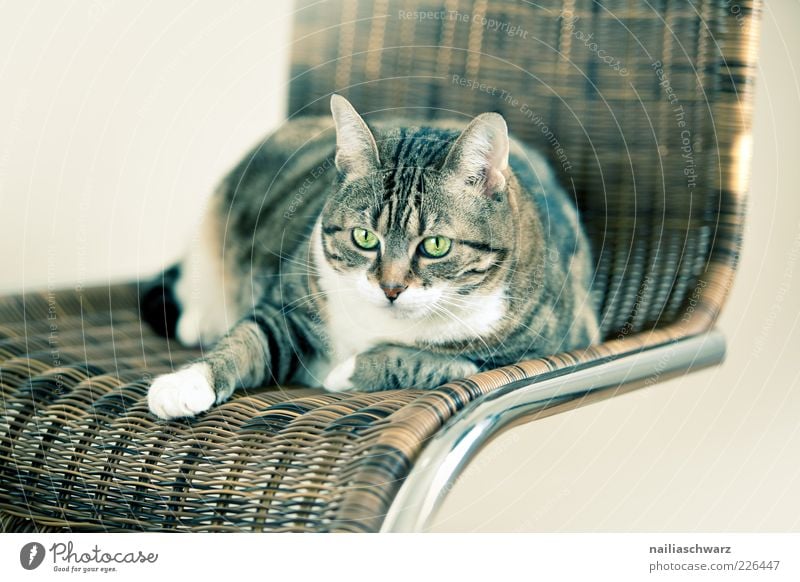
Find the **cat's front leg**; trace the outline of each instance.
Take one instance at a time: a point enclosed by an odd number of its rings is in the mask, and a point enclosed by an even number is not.
[[[460,356],[449,356],[404,346],[383,344],[349,358],[332,369],[323,383],[325,388],[331,391],[344,391],[348,390],[373,391],[407,388],[431,389],[452,380],[469,376],[477,372],[478,368],[472,361]]]
[[[284,382],[298,366],[298,362],[314,350],[308,321],[295,313],[289,314],[283,313],[281,309],[263,304],[233,327],[218,343],[214,348],[198,360],[187,365],[175,372],[157,377],[150,387],[148,394],[148,404],[152,413],[163,419],[194,416],[228,399],[236,388],[261,386],[265,381]]]

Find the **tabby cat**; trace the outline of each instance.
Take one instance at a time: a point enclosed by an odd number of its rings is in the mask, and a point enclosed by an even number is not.
[[[335,94],[330,100],[334,124],[327,118],[304,118],[288,122],[246,156],[223,181],[213,197],[190,251],[176,270],[173,290],[180,312],[175,333],[182,344],[207,347],[201,358],[177,371],[155,378],[148,395],[150,410],[161,418],[194,416],[227,399],[236,388],[288,382],[323,386],[330,391],[428,388],[490,368],[565,350],[585,347],[598,339],[598,315],[589,292],[592,265],[589,248],[575,209],[542,157],[509,138],[503,116],[484,112],[465,127],[440,121],[422,127],[399,123],[367,125],[347,100]]]

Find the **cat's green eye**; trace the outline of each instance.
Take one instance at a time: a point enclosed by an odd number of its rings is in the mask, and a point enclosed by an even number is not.
[[[367,250],[374,250],[379,244],[378,237],[372,232],[362,228],[354,228],[352,232],[352,237],[355,244],[360,248]]]
[[[432,236],[423,240],[419,247],[422,254],[427,257],[432,258],[441,258],[449,253],[452,244],[449,238],[442,236]]]

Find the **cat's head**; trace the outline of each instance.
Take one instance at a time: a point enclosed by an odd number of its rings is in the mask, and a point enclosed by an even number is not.
[[[337,184],[322,214],[322,249],[328,272],[334,275],[341,292],[355,293],[366,303],[385,308],[399,318],[422,318],[436,314],[457,313],[481,298],[497,293],[503,279],[501,274],[513,246],[511,207],[508,194],[509,174],[508,166],[509,142],[505,120],[497,113],[485,113],[476,117],[463,131],[431,127],[393,127],[373,132],[346,99],[334,94],[330,103],[336,127],[336,152]]]

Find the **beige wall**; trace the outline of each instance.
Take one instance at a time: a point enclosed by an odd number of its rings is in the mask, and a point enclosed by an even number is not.
[[[0,291],[124,278],[154,272],[162,263],[176,258],[213,184],[249,145],[281,120],[285,105],[290,6],[284,2],[104,2],[33,4],[19,0],[4,4],[0,27],[0,232]],[[800,530],[800,410],[798,314],[800,310],[800,201],[799,78],[798,74],[800,5],[789,0],[771,0],[764,14],[761,80],[758,85],[753,186],[741,272],[720,326],[729,338],[729,357],[725,366],[510,431],[488,448],[454,489],[436,527],[441,530]]]
[[[155,272],[163,262],[177,258],[213,185],[247,148],[283,119],[286,101],[291,14],[290,2],[133,2],[92,0],[74,3],[12,1],[0,7],[0,216],[0,291],[119,279]]]

